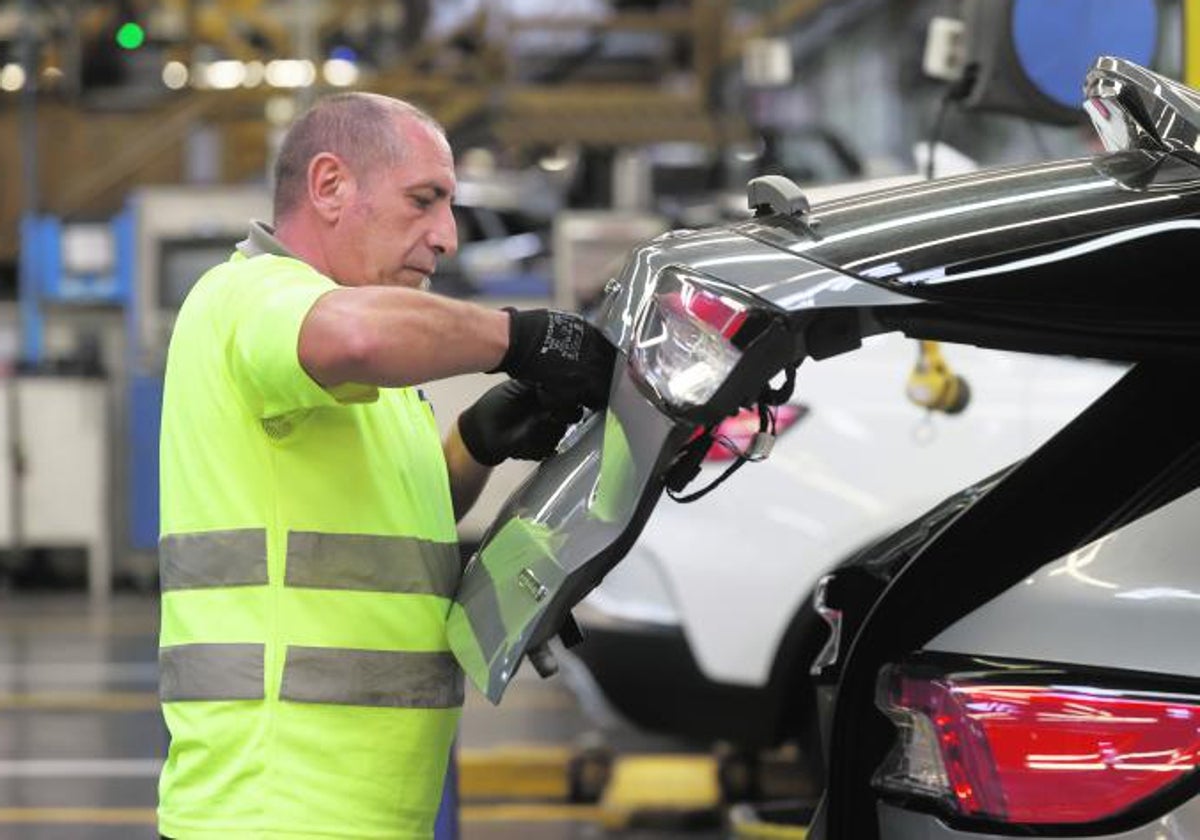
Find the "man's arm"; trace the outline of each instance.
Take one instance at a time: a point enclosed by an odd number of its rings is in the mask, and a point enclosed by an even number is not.
[[[356,287],[332,290],[320,297],[310,310],[301,327],[298,346],[299,361],[312,378],[326,389],[350,382],[389,387],[409,386],[464,373],[494,370],[501,362],[509,343],[509,313],[413,289],[384,287]]]
[[[511,457],[539,460],[549,456],[568,425],[580,419],[581,403],[599,407],[606,402],[615,351],[598,332],[576,316],[536,309],[522,313],[494,310],[418,290],[382,287],[339,288],[323,294],[309,310],[301,326],[297,350],[300,363],[309,376],[326,390],[348,383],[403,387],[470,372],[502,370],[512,376],[528,376],[530,381],[511,380],[491,390],[464,413],[443,444],[456,520],[462,518],[476,501],[490,473],[490,466]],[[460,430],[465,420],[472,444],[468,447]],[[552,390],[539,396],[538,383]]]
[[[577,315],[542,309],[498,311],[423,291],[404,288],[367,286],[335,289],[325,293],[313,304],[299,330],[298,359],[309,376],[326,389],[347,383],[392,387],[408,386],[469,372],[496,371],[543,386],[564,400],[599,409],[606,403],[616,350],[598,331]]]

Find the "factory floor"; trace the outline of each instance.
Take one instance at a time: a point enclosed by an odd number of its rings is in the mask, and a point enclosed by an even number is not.
[[[167,743],[156,696],[158,601],[153,594],[118,593],[104,606],[92,604],[82,592],[36,593],[0,590],[0,840],[136,840],[155,837],[156,779]],[[587,694],[569,689],[570,674],[544,681],[522,672],[499,707],[493,707],[470,688],[459,737],[460,837],[466,840],[589,838],[713,838],[734,836],[718,803],[711,757],[674,742],[638,733],[595,712],[585,716],[576,698]],[[571,785],[598,793],[590,805],[571,795]],[[638,803],[652,789],[661,799]],[[621,760],[605,764],[598,757],[615,755]]]

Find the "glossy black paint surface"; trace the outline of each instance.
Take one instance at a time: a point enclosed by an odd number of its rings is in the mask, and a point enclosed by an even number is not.
[[[1169,220],[1200,217],[1200,169],[1168,155],[1136,151],[1008,169],[993,170],[874,193],[815,206],[803,225],[785,217],[769,217],[736,226],[738,232],[863,279],[874,280],[891,289],[918,296],[940,297],[933,289],[962,274],[990,266],[1015,255],[1029,256],[1060,246]]]

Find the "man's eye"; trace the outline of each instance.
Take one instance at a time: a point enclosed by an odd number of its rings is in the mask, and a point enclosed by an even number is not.
[[[434,204],[434,198],[418,195],[413,195],[412,199],[415,205],[422,209],[428,209]]]

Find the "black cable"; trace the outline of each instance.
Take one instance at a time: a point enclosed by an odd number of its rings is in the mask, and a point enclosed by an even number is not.
[[[717,478],[709,484],[696,492],[683,496],[678,495],[672,491],[667,491],[668,496],[673,500],[679,503],[688,503],[696,501],[709,493],[721,484],[749,460],[744,456],[738,456],[736,460]]]
[[[925,174],[927,179],[932,180],[935,175],[935,167],[934,163],[935,153],[935,148],[939,140],[950,105],[954,100],[952,93],[952,88],[948,88],[941,98],[927,143],[927,157]]]
[[[759,418],[758,434],[768,433],[773,439],[776,434],[776,416],[775,407],[786,403],[793,394],[798,363],[783,368],[784,380],[779,388],[772,388],[769,382],[763,385],[755,405]],[[683,496],[668,488],[666,492],[671,499],[680,503],[688,503],[697,500],[710,492],[726,480],[750,459],[749,454],[737,448],[730,439],[722,435],[714,435],[712,426],[706,429],[706,436],[735,454],[736,460],[719,476],[707,486],[693,493]]]
[[[970,64],[965,67],[961,77],[947,86],[939,104],[928,142],[928,156],[926,164],[926,177],[930,179],[934,178],[934,160],[935,146],[940,139],[950,104],[956,102],[960,102],[968,96],[975,84],[978,74],[978,65]]]
[[[732,441],[723,436],[715,436],[714,440],[736,454],[736,460],[712,482],[699,490],[687,495],[681,496],[669,489],[665,492],[676,503],[688,503],[696,501],[709,493],[724,482],[735,472],[750,460],[747,453],[736,448]],[[776,423],[775,412],[767,402],[760,400],[757,405],[757,409],[759,417],[759,434],[767,432],[774,437],[776,430]]]

